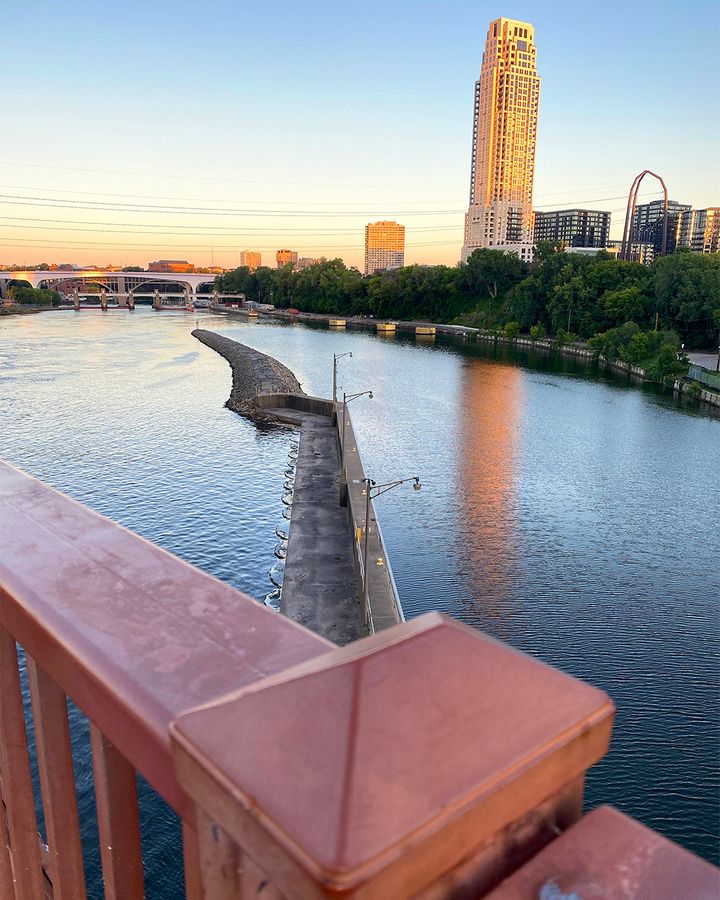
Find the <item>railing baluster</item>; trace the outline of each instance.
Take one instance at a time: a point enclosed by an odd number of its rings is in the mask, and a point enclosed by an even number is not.
[[[81,842],[68,719],[66,696],[56,683],[32,657],[27,656],[27,664],[37,750],[41,789],[49,850],[49,866],[54,900],[83,900],[86,896]]]
[[[196,818],[197,834],[200,856],[200,867],[204,900],[237,900],[243,896],[241,892],[240,853],[238,846],[229,835],[198,807],[196,807]]]
[[[14,900],[15,896],[11,863],[9,853],[9,841],[4,800],[0,796],[0,897],[10,900]]]
[[[12,868],[15,884],[15,900],[36,900],[43,896],[43,882],[40,857],[40,847],[27,746],[27,740],[15,640],[5,628],[0,627],[0,763],[2,767],[3,793],[6,804]]]
[[[183,819],[182,826],[183,849],[185,881],[185,900],[203,900],[203,893],[200,866],[200,856],[197,833],[194,827]]]
[[[101,856],[106,900],[136,900],[144,897],[144,888],[137,791],[135,770],[130,764],[96,727],[91,723],[90,728]]]

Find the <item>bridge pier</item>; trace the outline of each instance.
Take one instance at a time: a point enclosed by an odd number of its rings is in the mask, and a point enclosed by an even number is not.
[[[79,312],[80,306],[80,302],[79,293],[76,287],[73,292],[73,305],[75,310]]]
[[[152,305],[154,310],[161,310],[161,304],[160,295],[158,290],[153,290],[153,303]]]
[[[101,290],[100,297],[100,303],[102,311],[107,311],[108,305],[107,292]]]
[[[128,292],[126,300],[126,304],[129,310],[134,312],[135,306],[135,298],[132,292]]]

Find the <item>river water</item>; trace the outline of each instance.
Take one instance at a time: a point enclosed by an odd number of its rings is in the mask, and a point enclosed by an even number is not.
[[[718,728],[720,555],[717,506],[720,483],[720,420],[704,406],[678,403],[671,395],[599,373],[583,363],[470,344],[433,344],[267,322],[249,323],[199,313],[200,324],[269,353],[293,369],[307,393],[330,395],[332,352],[354,354],[340,362],[340,392],[374,391],[374,400],[356,400],[351,408],[367,471],[378,482],[419,474],[424,491],[394,490],[376,504],[405,612],[409,618],[435,608],[605,689],[619,707],[611,752],[588,776],[587,805],[609,802],[707,858],[715,858],[718,828]],[[268,594],[291,432],[283,428],[260,431],[223,407],[231,384],[228,364],[190,336],[195,316],[138,309],[134,312],[62,312],[0,319],[0,456],[259,599]],[[180,876],[170,814],[142,787],[149,898],[174,898]],[[73,710],[82,809],[88,845],[92,844],[92,799],[81,716]],[[100,890],[96,854],[87,849],[92,890]]]

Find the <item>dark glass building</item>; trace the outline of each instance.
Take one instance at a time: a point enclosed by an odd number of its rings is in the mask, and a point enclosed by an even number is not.
[[[646,204],[638,204],[633,215],[631,233],[631,243],[652,243],[655,257],[662,253],[662,241],[664,206],[663,200],[656,200]],[[676,244],[676,232],[679,214],[691,210],[691,205],[668,200],[668,219],[666,252],[670,253],[674,251]]]
[[[560,241],[569,247],[587,247],[604,248],[609,238],[611,212],[580,209],[568,209],[548,212],[535,211],[534,238],[535,246],[540,241]]]

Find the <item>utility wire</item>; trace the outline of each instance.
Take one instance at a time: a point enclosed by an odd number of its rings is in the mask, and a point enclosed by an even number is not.
[[[408,216],[465,214],[466,209],[428,210],[384,210],[380,207],[375,207],[375,212],[364,210],[331,211],[315,210],[269,210],[253,209],[174,206],[160,206],[156,204],[114,203],[101,203],[83,200],[60,200],[50,197],[29,198],[22,195],[0,194],[0,203],[7,205],[27,205],[48,208],[83,209],[105,211],[114,211],[182,215],[240,215],[279,216],[346,217],[360,215],[366,216],[375,214]],[[624,199],[623,195],[618,196],[577,200],[577,204],[597,203]],[[546,208],[551,207],[562,207],[567,204],[545,204]],[[652,196],[655,192],[639,195]]]

